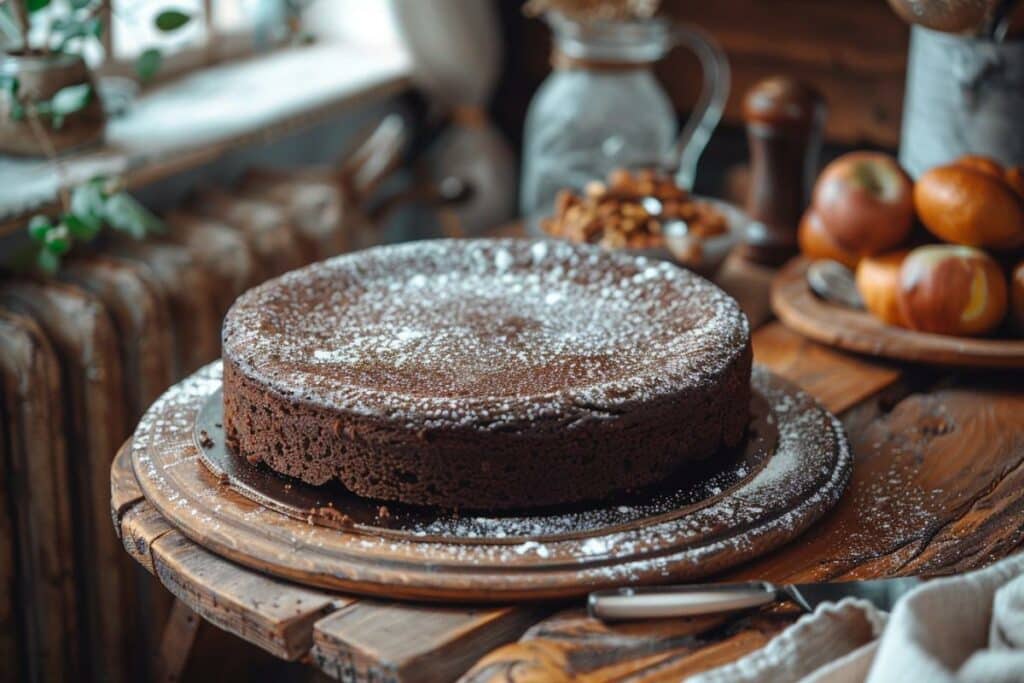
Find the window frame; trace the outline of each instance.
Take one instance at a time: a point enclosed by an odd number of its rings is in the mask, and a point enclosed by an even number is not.
[[[205,24],[205,38],[201,43],[182,48],[164,56],[160,69],[152,78],[141,85],[146,88],[177,78],[193,71],[218,64],[274,51],[288,45],[294,32],[292,27],[278,38],[257,51],[253,34],[254,28],[242,29],[228,29],[218,28],[213,19],[214,6],[218,0],[202,0],[203,20]],[[101,77],[120,77],[138,80],[134,59],[116,57],[112,25],[112,5],[115,0],[106,0],[100,15],[103,24],[102,43],[104,51],[104,60],[93,70]]]

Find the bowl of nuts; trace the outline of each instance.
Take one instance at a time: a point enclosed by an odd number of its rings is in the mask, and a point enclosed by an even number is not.
[[[530,221],[531,230],[538,235],[596,244],[608,249],[629,251],[654,258],[670,260],[709,278],[715,273],[729,252],[746,230],[749,220],[743,211],[727,202],[693,195],[678,186],[669,174],[653,169],[630,170],[618,169],[610,173],[606,181],[591,181],[580,194],[564,189],[557,196],[553,215]]]

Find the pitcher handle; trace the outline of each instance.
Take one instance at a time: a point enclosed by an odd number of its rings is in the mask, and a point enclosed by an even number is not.
[[[726,55],[717,42],[702,30],[693,26],[676,25],[673,31],[675,44],[687,47],[697,56],[703,71],[701,92],[694,112],[689,118],[674,147],[671,160],[677,164],[676,182],[683,187],[692,189],[699,160],[722,116],[730,90],[730,67]]]

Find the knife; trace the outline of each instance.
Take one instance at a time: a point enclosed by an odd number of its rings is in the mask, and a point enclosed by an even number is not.
[[[783,601],[792,601],[804,610],[810,612],[823,602],[834,602],[846,597],[857,597],[868,601],[884,611],[889,611],[900,597],[924,581],[920,577],[908,577],[878,580],[777,585],[762,581],[746,583],[641,587],[604,590],[591,593],[588,599],[588,611],[591,617],[606,621],[693,616],[732,612],[755,608]]]

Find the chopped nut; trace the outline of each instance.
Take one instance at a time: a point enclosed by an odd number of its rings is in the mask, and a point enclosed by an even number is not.
[[[546,233],[576,242],[596,243],[607,249],[633,248],[638,249],[662,248],[666,246],[663,228],[665,222],[679,220],[687,223],[689,237],[701,239],[724,233],[729,227],[725,216],[712,205],[695,201],[686,190],[678,186],[672,177],[650,168],[632,172],[627,169],[617,169],[608,174],[607,183],[593,181],[587,184],[581,196],[566,190],[560,191],[556,199],[554,216],[542,220],[540,224]],[[653,215],[644,207],[643,200],[651,196],[661,202],[661,211]],[[689,252],[699,254],[699,249]]]

